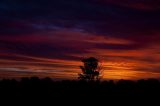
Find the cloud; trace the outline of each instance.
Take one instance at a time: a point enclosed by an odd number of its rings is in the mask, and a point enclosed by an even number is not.
[[[148,69],[158,72],[159,50],[160,26],[160,17],[159,0],[133,0],[85,0],[41,0],[37,1],[29,0],[0,0],[0,7],[0,53],[1,66],[3,69],[4,66],[9,67],[9,63],[13,63],[10,67],[18,70],[22,68],[33,70],[57,70],[65,70],[69,71],[74,65],[69,65],[70,61],[74,61],[74,63],[79,65],[78,61],[84,56],[92,56],[103,57],[105,63],[110,62],[110,69],[124,70],[129,67],[129,69],[133,68],[132,71],[139,69],[142,71],[145,71],[146,67],[138,64],[144,63]],[[117,66],[117,61],[119,65],[120,64],[125,62],[125,66],[121,67]],[[54,60],[55,64],[49,63],[53,61],[48,61],[48,59]],[[20,65],[13,64],[14,62],[20,64]],[[60,61],[66,61],[64,62],[58,62]],[[134,67],[136,63],[137,67]],[[71,71],[74,73],[74,70]],[[63,67],[67,67],[66,69]]]
[[[124,6],[130,8],[132,8],[142,10],[159,10],[160,9],[159,4],[160,6],[160,1],[158,0],[153,0],[155,1],[151,0],[144,0],[146,1],[142,0],[133,0],[135,1],[131,0],[120,0],[122,1],[116,0],[96,0],[94,1],[105,3],[117,5]]]

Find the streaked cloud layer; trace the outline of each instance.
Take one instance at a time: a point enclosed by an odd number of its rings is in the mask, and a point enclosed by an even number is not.
[[[38,75],[39,76],[49,76],[55,78],[76,78],[78,72],[80,72],[79,67],[81,58],[89,56],[94,56],[100,59],[104,67],[104,78],[115,79],[128,79],[151,78],[160,78],[160,41],[159,43],[160,35],[160,0],[121,0],[121,2],[118,0],[39,0],[38,2],[33,0],[1,0],[0,3],[0,65],[0,77],[14,77]]]

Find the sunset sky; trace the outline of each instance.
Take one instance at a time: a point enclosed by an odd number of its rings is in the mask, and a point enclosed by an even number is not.
[[[80,60],[84,57],[88,57],[92,56],[98,58],[103,66],[103,79],[130,79],[134,80],[144,78],[160,78],[160,0],[0,0],[0,78],[15,78],[35,76],[44,77],[50,77],[54,79],[77,79],[77,74],[82,71],[78,68],[82,64]]]

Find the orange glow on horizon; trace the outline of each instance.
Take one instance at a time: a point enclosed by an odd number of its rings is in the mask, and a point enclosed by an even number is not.
[[[49,38],[47,38],[43,36],[39,40],[35,39],[38,35],[35,35],[30,43],[42,43],[51,42],[52,40],[56,41],[53,44],[55,45],[59,43],[69,44],[69,47],[72,47],[80,52],[84,49],[86,50],[86,53],[70,53],[66,55],[70,56],[77,57],[77,58],[90,57],[90,56],[98,58],[102,63],[103,69],[103,79],[130,79],[153,78],[159,78],[160,74],[158,73],[160,64],[158,61],[160,61],[160,55],[153,49],[157,49],[160,47],[153,45],[149,46],[151,47],[140,49],[128,49],[124,50],[118,49],[109,49],[105,48],[105,46],[112,45],[120,45],[122,46],[131,45],[135,43],[129,40],[111,37],[104,37],[88,33],[82,32],[74,32],[65,30],[61,30],[59,31],[53,32],[49,32],[50,35],[54,34],[58,36],[49,36]],[[16,73],[17,73],[17,77],[24,76],[30,76],[34,75],[41,76],[48,76],[52,78],[58,78],[77,79],[77,74],[81,72],[82,71],[78,68],[82,64],[80,60],[72,60],[52,58],[40,56],[36,56],[12,53],[0,53],[0,56],[3,57],[0,61],[0,69],[1,73],[3,73],[0,77],[4,77],[2,75],[5,77],[16,77]],[[15,40],[21,42],[28,41],[28,40],[33,37],[29,35],[27,40],[22,37],[18,38],[15,38]],[[103,44],[104,48],[101,48],[95,47],[100,44]],[[149,62],[151,57],[152,61],[156,61],[157,62]],[[13,75],[9,75],[12,71],[14,73]],[[65,47],[65,44],[60,46]],[[5,57],[12,57],[10,58],[3,58]],[[79,35],[77,36],[75,38],[75,35]],[[68,35],[70,35],[69,39]],[[45,39],[42,38],[44,37]],[[60,38],[65,38],[63,39]]]

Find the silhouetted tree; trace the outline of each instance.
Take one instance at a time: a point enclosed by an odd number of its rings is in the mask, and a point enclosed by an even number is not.
[[[99,77],[101,69],[101,67],[98,59],[97,59],[93,57],[88,57],[90,58],[86,58],[82,59],[83,65],[84,66],[80,66],[80,67],[82,71],[82,73],[78,74],[80,76],[77,78],[82,79],[87,80],[85,79],[92,80],[101,78]]]

